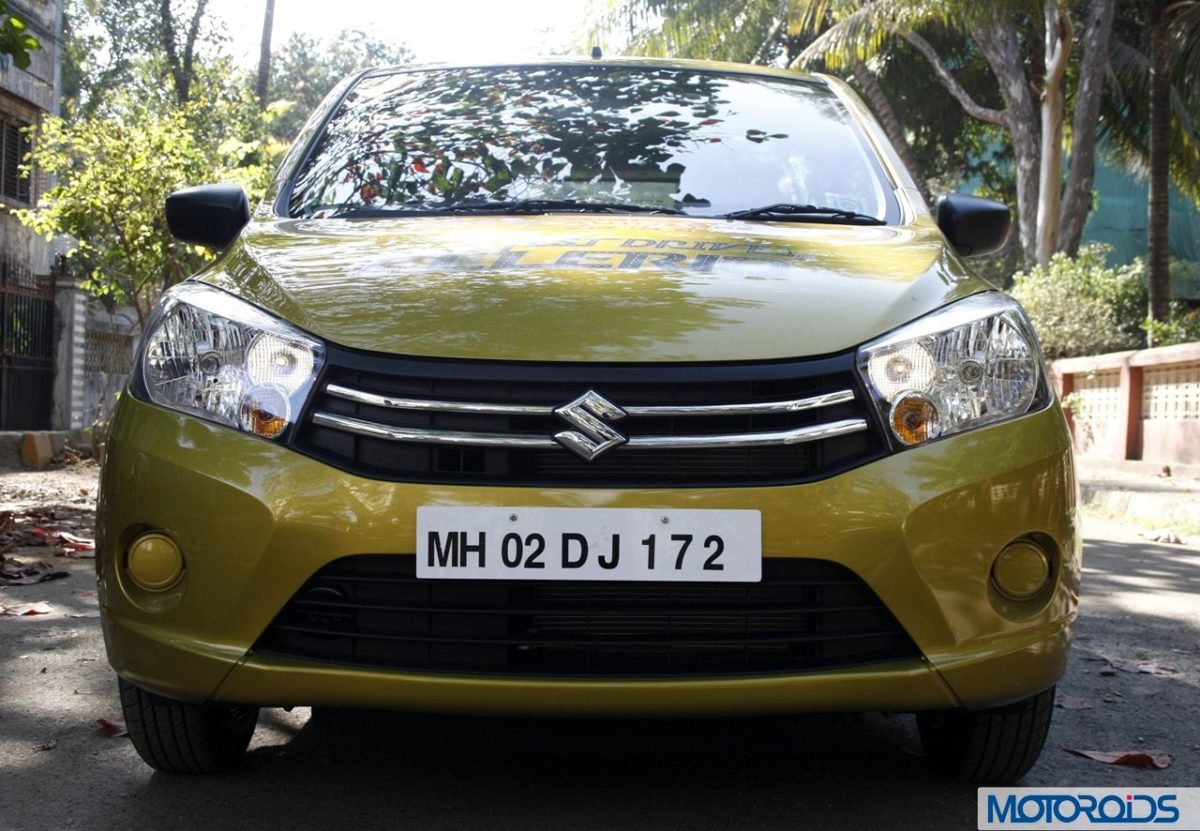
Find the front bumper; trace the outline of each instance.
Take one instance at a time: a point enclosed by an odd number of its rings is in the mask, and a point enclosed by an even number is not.
[[[123,678],[167,696],[198,701],[211,699],[268,705],[337,705],[454,712],[560,715],[692,715],[876,709],[907,710],[994,706],[1036,693],[1054,683],[1063,673],[1078,598],[1080,555],[1075,483],[1065,424],[1059,407],[903,452],[820,482],[782,487],[650,490],[463,487],[397,484],[360,478],[259,439],[154,407],[125,396],[114,419],[102,484],[98,552],[104,631],[110,662]],[[921,649],[922,659],[797,675],[675,680],[481,678],[350,668],[255,653],[251,647],[283,606],[314,572],[334,559],[359,554],[412,552],[416,508],[422,504],[760,509],[764,557],[815,557],[840,563],[858,574],[886,604]],[[988,576],[995,556],[1009,541],[1034,534],[1055,550],[1058,559],[1053,592],[1035,610],[993,602]],[[131,539],[149,529],[166,530],[183,548],[188,568],[180,585],[152,596],[131,585],[119,562]]]

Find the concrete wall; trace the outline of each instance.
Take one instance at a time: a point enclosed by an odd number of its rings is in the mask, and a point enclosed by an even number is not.
[[[131,308],[118,308],[110,312],[94,301],[87,307],[81,418],[83,428],[109,419],[118,394],[124,389],[132,369],[139,330],[136,312]]]
[[[1055,361],[1051,367],[1060,395],[1067,404],[1076,452],[1081,455],[1109,459],[1141,460],[1182,464],[1200,464],[1200,342],[1174,346]]]

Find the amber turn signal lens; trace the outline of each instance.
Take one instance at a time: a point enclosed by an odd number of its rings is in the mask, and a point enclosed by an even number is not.
[[[936,405],[927,397],[919,393],[911,392],[902,394],[893,401],[890,417],[892,431],[900,442],[906,445],[914,445],[937,437],[942,432]]]
[[[288,425],[289,415],[289,403],[283,392],[275,386],[263,385],[254,388],[244,395],[240,405],[239,418],[243,429],[265,438],[275,438],[281,434]]]

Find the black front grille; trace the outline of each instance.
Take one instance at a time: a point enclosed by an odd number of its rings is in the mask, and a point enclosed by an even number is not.
[[[886,447],[870,414],[854,370],[852,354],[825,359],[745,365],[569,365],[439,361],[398,358],[333,349],[306,415],[292,440],[294,448],[347,471],[372,478],[407,482],[582,487],[656,487],[789,484],[824,478],[879,457]],[[852,401],[808,411],[778,414],[665,417],[627,416],[614,424],[626,436],[749,433],[825,424],[846,419],[866,419],[869,429],[810,442],[778,446],[671,449],[617,447],[589,462],[560,447],[538,448],[460,447],[370,437],[312,423],[313,412],[349,417],[389,427],[550,437],[571,426],[555,415],[507,415],[400,410],[344,400],[325,391],[330,383],[384,396],[559,407],[592,388],[619,407],[748,404],[812,396],[843,390],[856,392]]]
[[[764,558],[761,584],[554,582],[417,580],[414,556],[364,555],[337,560],[321,570],[292,598],[261,637],[257,650],[318,661],[407,671],[544,676],[658,677],[798,673],[918,657],[917,647],[872,590],[849,569],[824,560]]]

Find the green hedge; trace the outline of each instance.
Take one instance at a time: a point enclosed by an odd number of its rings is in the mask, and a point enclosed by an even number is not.
[[[1158,325],[1147,319],[1148,300],[1144,265],[1139,259],[1129,265],[1110,268],[1106,262],[1111,247],[1101,244],[1084,246],[1075,260],[1058,253],[1047,267],[1037,267],[1015,274],[1012,292],[1032,318],[1047,359],[1106,353],[1146,347],[1148,327],[1157,346],[1200,340],[1200,312],[1188,308],[1185,301],[1173,301],[1170,321]],[[1200,263],[1173,261],[1171,265],[1172,296],[1191,299],[1200,296]]]

